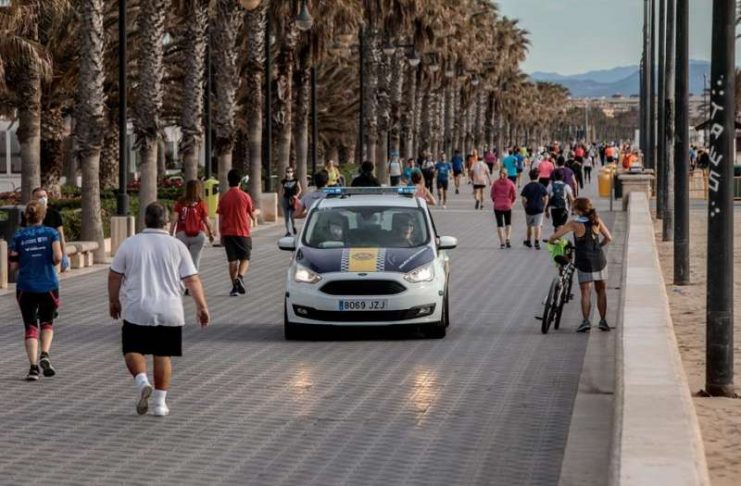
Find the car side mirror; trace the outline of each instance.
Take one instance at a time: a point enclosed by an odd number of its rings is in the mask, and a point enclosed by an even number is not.
[[[443,236],[439,238],[438,248],[441,250],[451,250],[456,248],[458,244],[457,238],[450,236]]]
[[[280,250],[287,251],[296,251],[296,240],[294,236],[287,236],[282,238],[278,242],[278,246]]]

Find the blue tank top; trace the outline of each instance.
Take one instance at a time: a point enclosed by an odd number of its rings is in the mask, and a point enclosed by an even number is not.
[[[54,265],[52,243],[59,240],[59,235],[56,229],[43,226],[31,226],[19,230],[14,236],[10,246],[10,251],[18,252],[19,271],[16,286],[17,290],[38,293],[44,293],[59,288],[59,282]]]

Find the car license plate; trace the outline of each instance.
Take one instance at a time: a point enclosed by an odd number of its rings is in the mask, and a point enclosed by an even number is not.
[[[352,300],[339,300],[339,311],[379,311],[386,310],[388,300],[380,300],[376,299],[372,300],[366,299],[356,299]]]

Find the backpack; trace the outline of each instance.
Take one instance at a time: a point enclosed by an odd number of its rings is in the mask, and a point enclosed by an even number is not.
[[[561,181],[558,181],[552,185],[552,195],[549,204],[551,208],[566,209],[566,184]]]
[[[182,212],[181,221],[183,221],[183,230],[187,236],[192,237],[197,236],[201,231],[202,226],[197,205],[188,205],[183,207]]]

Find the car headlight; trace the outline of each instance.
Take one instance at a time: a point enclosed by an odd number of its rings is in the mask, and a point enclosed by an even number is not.
[[[414,283],[429,282],[434,279],[434,268],[433,263],[430,263],[419,267],[404,275],[403,278],[410,283]]]
[[[294,275],[294,279],[296,282],[314,284],[321,280],[321,276],[309,269],[301,265],[297,264],[295,268]]]

